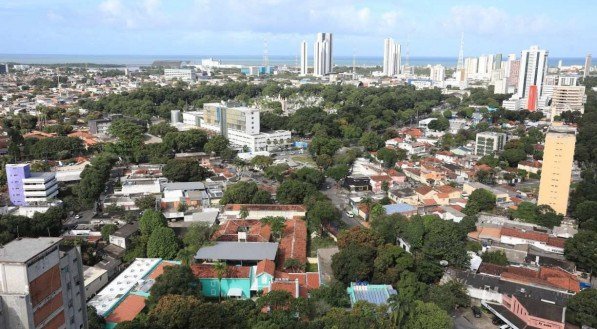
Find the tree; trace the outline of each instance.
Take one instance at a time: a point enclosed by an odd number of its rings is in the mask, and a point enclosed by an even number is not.
[[[470,298],[468,295],[466,288],[463,284],[457,281],[450,281],[442,285],[436,285],[432,286],[429,292],[429,301],[435,304],[447,312],[452,312],[455,308],[462,307],[469,307],[471,303]]]
[[[444,117],[440,117],[435,120],[431,121],[428,125],[428,128],[432,130],[439,131],[446,131],[449,129],[450,125],[449,120]]]
[[[87,306],[88,322],[88,329],[103,329],[105,328],[105,324],[106,322],[104,318],[98,315],[96,310],[95,307],[91,306]]]
[[[151,209],[148,209],[143,212],[143,214],[139,220],[139,225],[141,233],[148,236],[156,229],[162,227],[166,227],[167,225],[166,219],[161,212],[156,211]]]
[[[345,164],[340,164],[332,167],[327,168],[326,172],[325,172],[327,176],[331,177],[333,179],[337,182],[338,182],[348,176],[349,172],[349,166]]]
[[[383,166],[386,168],[393,168],[396,164],[397,159],[398,161],[398,154],[395,150],[389,149],[384,147],[384,148],[379,149],[376,156],[379,160],[383,162]]]
[[[174,259],[176,256],[179,249],[178,246],[178,240],[174,232],[171,228],[165,227],[161,227],[154,229],[150,236],[147,245],[147,257],[153,258]]]
[[[289,165],[285,163],[280,163],[282,164],[273,165],[268,167],[264,169],[264,174],[267,178],[277,180],[275,181],[282,182],[284,179],[286,174],[290,168]]]
[[[527,153],[522,149],[518,148],[515,148],[511,149],[506,149],[502,152],[501,157],[503,160],[507,161],[510,167],[516,167],[519,162],[525,160],[527,157]]]
[[[198,249],[207,244],[210,243],[210,239],[213,229],[204,223],[193,223],[186,232],[183,237],[182,241],[185,246],[192,251],[196,252]]]
[[[108,130],[109,134],[116,137],[120,139],[133,140],[136,142],[138,141],[142,142],[143,135],[146,131],[145,127],[138,124],[137,123],[127,119],[117,119],[112,122]]]
[[[292,295],[286,291],[272,291],[257,300],[257,307],[260,309],[266,309],[270,312],[280,310],[288,310],[291,306],[293,299]]]
[[[170,159],[163,168],[163,175],[171,181],[178,182],[203,181],[211,174],[205,167],[200,166],[198,162],[193,160],[179,159]]]
[[[361,245],[355,245],[348,248],[342,249],[337,253],[332,256],[332,267],[335,278],[346,285],[347,285],[351,282],[362,281],[370,281],[373,271],[373,264],[375,257],[375,249]]]
[[[398,214],[387,216],[381,216],[374,218],[370,221],[371,227],[384,241],[384,243],[395,243],[398,235],[401,221],[405,221],[407,219],[403,216]]]
[[[164,273],[156,278],[155,282],[151,288],[151,293],[149,299],[149,304],[154,305],[165,296],[170,295],[192,296],[197,298],[201,298],[201,287],[193,273],[190,267],[186,266],[173,265],[164,267]]]
[[[250,161],[251,165],[258,168],[262,170],[272,165],[273,164],[273,160],[271,157],[262,155],[257,155]]]
[[[339,307],[346,308],[350,306],[350,302],[346,293],[346,289],[342,282],[334,281],[327,285],[321,285],[320,287],[309,292],[310,298],[316,301],[322,301],[332,307]]]
[[[228,148],[229,142],[226,138],[220,135],[217,135],[210,138],[204,146],[204,151],[208,153],[214,153],[217,155],[221,155],[222,152]]]
[[[293,176],[296,180],[304,182],[311,184],[317,188],[321,188],[325,182],[325,177],[323,173],[319,170],[312,168],[304,167],[294,172]]]
[[[374,132],[365,132],[362,136],[359,141],[360,146],[364,146],[367,151],[376,151],[382,146],[384,142],[382,138],[376,133]]]
[[[258,190],[257,184],[254,182],[248,182],[242,181],[227,187],[221,199],[220,200],[220,204],[224,205],[229,203],[238,204],[267,204],[272,203],[271,196],[267,191],[262,190]]]
[[[420,301],[415,301],[413,310],[407,320],[405,328],[408,329],[451,329],[453,326],[452,320],[448,313],[433,303],[427,303]]]
[[[105,241],[107,241],[109,240],[109,236],[115,232],[118,228],[118,226],[114,224],[107,224],[102,227],[101,232],[102,239]]]
[[[261,223],[269,226],[273,235],[275,240],[279,240],[281,238],[285,225],[285,218],[280,216],[267,216],[259,220]]]
[[[152,308],[148,315],[148,323],[157,328],[174,329],[200,328],[194,324],[199,320],[196,315],[197,311],[202,305],[200,299],[192,295],[177,295],[171,294],[160,298],[153,309]]]
[[[227,267],[226,263],[219,261],[215,263],[214,263],[213,267],[216,272],[216,273],[218,280],[218,300],[221,301],[221,281],[223,277],[226,273],[227,271]]]
[[[374,262],[374,273],[372,279],[373,282],[378,283],[393,284],[397,282],[400,277],[401,273],[413,267],[414,263],[414,258],[400,247],[400,246],[389,244],[378,247],[377,256]]]
[[[574,324],[588,326],[593,328],[597,327],[597,290],[593,289],[585,289],[568,299],[567,304],[566,320]]]
[[[460,229],[457,223],[446,221],[437,218],[434,220],[430,221],[425,225],[427,231],[424,238],[423,247],[423,251],[424,255],[438,261],[444,260],[448,261],[450,265],[462,268],[469,266],[469,257],[466,250],[466,235],[464,231]]]
[[[326,224],[335,223],[341,218],[341,216],[338,210],[330,201],[326,200],[321,200],[316,202],[308,208],[306,216],[307,222],[309,227],[311,231],[316,231],[321,235],[323,232],[323,228]]]
[[[311,184],[292,179],[290,179],[283,182],[278,188],[276,196],[278,200],[281,204],[302,204],[307,197],[317,192],[316,188]]]
[[[495,208],[496,198],[494,194],[484,189],[476,189],[470,195],[465,208],[464,213],[468,215],[474,215],[480,212],[485,211],[490,211]]]
[[[481,256],[483,262],[488,263],[504,266],[508,265],[509,263],[507,258],[506,255],[503,250],[498,250],[494,251],[488,251],[484,252]]]
[[[575,208],[573,212],[573,217],[578,220],[580,228],[583,228],[597,230],[597,201],[583,201],[585,202],[578,203]]]
[[[301,272],[305,270],[306,265],[298,259],[294,258],[290,258],[285,260],[283,266],[285,270],[287,270],[292,273]]]
[[[135,199],[135,205],[141,210],[151,209],[155,209],[156,205],[156,197],[152,195],[145,195],[147,196],[142,196]]]
[[[382,241],[381,237],[376,234],[373,230],[369,229],[359,226],[355,226],[348,230],[342,231],[338,236],[337,240],[337,244],[340,249],[348,249],[355,246],[363,246],[374,249],[381,245]]]
[[[578,267],[592,273],[597,269],[597,253],[595,252],[597,249],[597,231],[581,230],[571,238],[565,241],[564,254],[568,260],[575,262]]]
[[[171,150],[175,152],[179,152],[198,151],[203,149],[206,144],[207,140],[207,134],[201,130],[195,129],[190,129],[192,130],[184,131],[168,132],[163,138],[163,144],[167,146]]]

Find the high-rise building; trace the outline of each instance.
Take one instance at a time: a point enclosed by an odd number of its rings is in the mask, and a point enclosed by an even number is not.
[[[535,45],[530,47],[530,49],[522,51],[521,55],[519,72],[517,97],[520,99],[525,99],[528,97],[531,86],[536,86],[537,94],[539,97],[542,95],[544,78],[547,72],[547,65],[548,51],[538,48],[540,47]]]
[[[592,59],[591,54],[587,54],[585,61],[583,77],[585,78],[590,75],[591,59]]]
[[[8,74],[9,72],[9,68],[8,64],[6,64],[0,63],[0,74]]]
[[[569,111],[578,111],[584,114],[584,104],[586,101],[585,86],[574,86],[558,85],[553,88],[551,107],[551,117],[552,121],[556,116],[560,116],[562,112]]]
[[[383,71],[383,76],[394,76],[400,73],[401,61],[401,48],[400,44],[396,42],[391,38],[386,38],[384,41],[384,48]]]
[[[435,82],[443,82],[445,79],[445,67],[439,64],[435,65],[430,67],[430,79]]]
[[[0,246],[0,306],[0,328],[59,328],[74,329],[87,328],[87,315],[85,301],[84,279],[80,254],[76,247],[63,247],[59,245],[62,238],[24,238],[14,240],[4,246]]]
[[[52,199],[58,195],[58,184],[54,173],[46,172],[42,173],[30,172],[30,164],[6,164],[6,171],[9,195],[10,200],[13,205],[17,206],[46,205],[52,201]]]
[[[476,135],[476,139],[475,154],[482,156],[488,155],[492,155],[499,151],[503,150],[506,142],[506,133],[488,132],[481,132]]]
[[[551,126],[546,135],[539,189],[538,202],[539,205],[548,205],[559,214],[566,214],[568,202],[576,138],[574,129],[566,126],[559,125],[557,126]]]
[[[509,71],[508,75],[507,84],[510,86],[516,86],[518,82],[519,75],[520,69],[520,60],[518,60],[514,59],[514,60],[509,61]]]
[[[323,76],[328,74],[332,72],[333,64],[333,58],[332,54],[333,48],[333,37],[331,33],[318,33],[316,41],[314,45],[314,76]]]
[[[301,54],[300,71],[300,75],[305,77],[308,73],[308,47],[307,43],[304,39],[301,43]]]

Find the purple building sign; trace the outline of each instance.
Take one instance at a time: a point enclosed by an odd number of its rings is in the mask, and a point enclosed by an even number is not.
[[[29,164],[6,164],[6,171],[9,195],[11,203],[16,206],[26,206],[24,190],[23,183],[23,179],[30,177],[30,168]]]

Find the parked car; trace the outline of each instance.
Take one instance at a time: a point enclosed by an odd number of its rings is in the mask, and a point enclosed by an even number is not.
[[[473,314],[475,318],[480,318],[482,316],[482,312],[480,308],[476,306],[473,306],[472,309]]]

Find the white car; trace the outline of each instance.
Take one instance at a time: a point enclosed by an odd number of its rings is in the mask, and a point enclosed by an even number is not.
[[[346,213],[349,218],[353,218],[354,216],[355,215],[351,212],[347,211]]]

